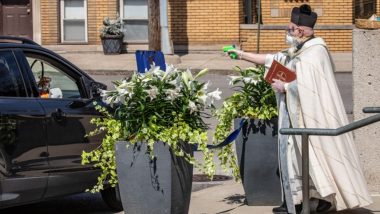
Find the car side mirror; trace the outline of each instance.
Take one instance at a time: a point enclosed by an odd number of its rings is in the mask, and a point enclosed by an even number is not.
[[[91,82],[90,84],[90,88],[92,96],[93,97],[99,97],[101,92],[101,90],[106,90],[107,88],[108,87],[104,84],[99,82]]]

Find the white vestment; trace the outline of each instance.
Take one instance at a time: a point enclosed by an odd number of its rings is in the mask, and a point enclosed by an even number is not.
[[[322,38],[313,38],[305,43],[300,50],[294,52],[295,48],[291,48],[273,55],[268,54],[265,63],[266,68],[269,68],[274,58],[296,72],[297,79],[290,83],[285,94],[277,94],[279,111],[279,129],[291,127],[296,128],[314,128],[333,129],[349,124],[342,100],[334,76],[334,64]],[[367,206],[372,202],[363,173],[352,133],[348,133],[338,136],[309,136],[310,180],[311,197],[320,198],[333,202],[337,210]],[[295,213],[294,205],[301,203],[302,197],[301,136],[283,136],[279,134],[279,158],[283,189],[287,204],[289,213]]]

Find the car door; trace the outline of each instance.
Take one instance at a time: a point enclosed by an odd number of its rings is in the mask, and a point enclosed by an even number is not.
[[[13,205],[40,200],[43,196],[47,185],[48,171],[46,133],[46,127],[44,123],[45,117],[45,113],[39,102],[34,98],[29,96],[29,91],[26,86],[25,70],[20,69],[13,51],[0,50],[0,207]]]
[[[89,122],[94,117],[99,116],[99,113],[95,110],[91,100],[86,95],[81,73],[73,70],[57,58],[37,52],[25,51],[25,55],[30,67],[36,81],[35,87],[37,87],[40,95],[38,99],[47,114],[47,119],[46,123],[47,127],[48,158],[50,169],[48,187],[45,197],[51,197],[64,194],[79,192],[85,190],[95,183],[98,172],[91,166],[81,164],[81,155],[83,151],[90,151],[98,147],[101,141],[101,136],[87,137],[86,135],[96,127]]]

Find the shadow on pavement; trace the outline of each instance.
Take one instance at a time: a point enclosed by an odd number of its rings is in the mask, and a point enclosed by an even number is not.
[[[63,213],[78,214],[84,214],[88,213],[95,214],[111,214],[115,213],[111,211],[103,201],[100,194],[83,193],[74,195],[50,200],[38,203],[25,205],[21,206],[4,209],[0,209],[0,213],[3,214],[29,213],[34,214],[34,213],[43,214],[59,214]]]
[[[245,196],[240,194],[234,194],[236,195],[229,196],[223,199],[222,201],[228,204],[244,204]]]
[[[369,214],[380,213],[380,210],[378,210],[374,211],[363,208],[359,208],[357,209],[349,210],[345,210],[337,212],[329,212],[325,214],[334,214],[332,213],[337,214]]]

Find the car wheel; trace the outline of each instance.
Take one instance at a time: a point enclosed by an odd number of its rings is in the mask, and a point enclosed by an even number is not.
[[[120,199],[120,195],[118,189],[118,187],[110,187],[101,191],[101,195],[103,200],[108,206],[113,211],[118,212],[123,211],[123,207]]]

